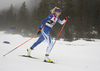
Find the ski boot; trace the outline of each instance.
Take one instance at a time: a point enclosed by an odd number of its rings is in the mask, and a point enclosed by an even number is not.
[[[33,49],[29,48],[27,50],[27,56],[30,56],[31,52]]]
[[[48,56],[50,55],[46,54],[45,57],[44,62],[53,63],[55,63],[51,60],[50,60]]]

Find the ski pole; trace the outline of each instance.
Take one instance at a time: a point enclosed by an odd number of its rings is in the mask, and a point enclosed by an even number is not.
[[[62,31],[67,21],[66,19],[66,21],[62,27],[54,43],[51,49],[51,51],[54,46],[56,42]]]
[[[36,35],[34,36],[20,45],[10,51],[4,55],[2,56],[5,56],[12,52],[13,51],[26,43],[37,36],[39,35]]]

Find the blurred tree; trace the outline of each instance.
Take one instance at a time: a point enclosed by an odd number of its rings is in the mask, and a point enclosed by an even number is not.
[[[2,26],[3,26],[2,23],[2,15],[0,13],[0,31]]]
[[[6,19],[5,21],[6,17],[6,11],[2,11],[0,17],[0,30],[5,30],[6,24],[5,25]]]
[[[38,19],[39,20],[41,21],[50,14],[49,6],[49,2],[48,4],[47,0],[41,0],[39,8],[37,9],[38,15],[37,13]]]
[[[29,15],[27,7],[25,2],[24,2],[21,7],[18,14],[18,23],[17,24],[18,30],[22,32],[27,34],[28,32],[29,27],[30,28]]]
[[[98,2],[97,3],[95,9],[95,13],[93,19],[94,19],[93,23],[94,22],[93,26],[95,31],[99,32],[98,33],[98,38],[100,38],[100,1]]]
[[[73,25],[76,27],[77,37],[84,37],[85,32],[89,32],[90,31],[90,27],[92,26],[88,26],[91,24],[89,23],[90,17],[90,9],[88,3],[88,1],[86,0],[77,0],[76,10],[75,14],[76,12],[76,18],[74,19],[78,22],[74,22],[77,24]]]
[[[36,6],[32,13],[31,17],[31,21],[30,25],[31,23],[30,29],[31,27],[30,31],[35,34],[37,33],[40,23],[39,19],[38,21],[38,15],[37,17],[38,14]]]
[[[12,27],[10,26],[14,24],[14,18],[15,20],[14,13],[14,8],[12,4],[11,5],[9,9],[6,13],[6,19],[4,20],[6,20],[5,24],[8,28],[9,29]],[[6,29],[7,29],[7,28],[6,27]]]

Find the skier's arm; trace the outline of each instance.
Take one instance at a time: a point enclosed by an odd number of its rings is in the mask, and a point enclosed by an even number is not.
[[[44,24],[46,22],[52,18],[53,16],[51,13],[49,16],[44,19],[41,23],[39,28],[43,28],[42,27]]]
[[[57,20],[62,26],[66,21],[66,19],[65,19],[61,21],[58,17],[58,20]]]

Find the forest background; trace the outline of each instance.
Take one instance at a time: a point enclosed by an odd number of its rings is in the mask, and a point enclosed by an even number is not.
[[[39,5],[35,7],[30,10],[27,6],[27,3],[25,2],[24,1],[19,9],[13,6],[13,4],[10,5],[8,9],[4,9],[0,11],[0,31],[6,31],[6,33],[10,33],[13,28],[15,30],[14,33],[15,34],[21,34],[22,36],[26,36],[31,37],[36,34],[37,34],[39,27],[43,19],[47,17],[50,13],[50,9],[51,10],[56,6],[60,7],[62,11],[62,15],[61,13],[60,18],[62,21],[65,17],[70,16],[70,18],[67,23],[63,30],[62,35],[61,33],[60,38],[64,38],[62,39],[70,41],[76,40],[80,38],[85,38],[92,39],[90,38],[100,39],[100,0],[94,0],[96,1],[88,0],[38,0],[40,1]],[[52,29],[50,33],[52,38],[56,38],[62,26],[60,24],[56,23],[56,24]],[[29,1],[33,2],[32,0]]]

